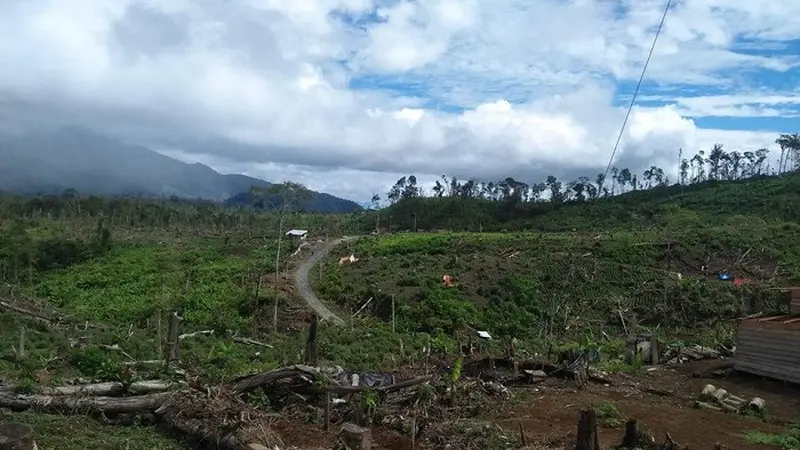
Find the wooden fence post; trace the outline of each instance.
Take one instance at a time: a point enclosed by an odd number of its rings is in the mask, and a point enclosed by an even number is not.
[[[599,439],[597,431],[597,418],[594,409],[588,409],[580,412],[579,420],[577,430],[577,441],[575,450],[600,450]]]
[[[318,359],[317,344],[318,324],[319,320],[317,315],[314,313],[309,329],[309,333],[307,339],[305,351],[305,365],[316,366]]]
[[[170,317],[167,342],[167,348],[165,352],[166,358],[165,358],[167,366],[173,361],[177,361],[180,359],[179,342],[179,332],[180,318],[177,312],[173,312]]]

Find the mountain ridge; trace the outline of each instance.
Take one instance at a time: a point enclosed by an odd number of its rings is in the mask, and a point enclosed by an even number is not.
[[[247,194],[251,186],[268,187],[270,182],[240,174],[223,174],[201,163],[185,163],[143,146],[124,143],[80,128],[68,127],[51,133],[31,134],[15,137],[0,138],[0,190],[20,194],[59,193],[72,188],[81,194],[107,196],[175,197],[219,202],[231,206],[249,206]],[[315,192],[309,204],[300,206],[305,210],[319,212],[350,212],[360,210],[358,203],[325,193]]]

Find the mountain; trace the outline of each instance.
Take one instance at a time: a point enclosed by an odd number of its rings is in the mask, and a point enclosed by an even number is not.
[[[141,146],[131,145],[78,128],[65,128],[52,133],[33,134],[20,137],[0,138],[0,190],[24,194],[47,193],[60,193],[67,189],[76,189],[79,193],[103,196],[132,195],[205,199],[242,206],[242,193],[246,193],[252,185],[270,186],[266,181],[238,174],[222,174],[203,164],[187,164]],[[359,210],[360,206],[354,202],[323,193],[315,193],[312,201],[304,209],[320,212],[347,212]]]

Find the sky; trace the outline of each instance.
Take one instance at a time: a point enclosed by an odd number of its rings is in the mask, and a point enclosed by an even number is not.
[[[0,131],[12,132],[45,126],[77,125],[149,147],[183,161],[204,163],[224,173],[242,173],[275,182],[290,180],[360,202],[383,193],[401,176],[412,174],[426,184],[445,174],[491,181],[509,176],[535,183],[552,174],[565,179],[595,175],[605,169],[666,2],[659,0],[39,0],[2,0],[0,8]],[[640,170],[655,164],[675,174],[680,148],[686,155],[720,142],[729,150],[775,149],[778,134],[800,132],[800,0],[674,0],[613,164]]]

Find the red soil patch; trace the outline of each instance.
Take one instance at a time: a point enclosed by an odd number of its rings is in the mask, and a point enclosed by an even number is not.
[[[521,406],[512,408],[497,421],[509,431],[516,429],[521,420],[529,441],[546,442],[561,446],[573,439],[580,410],[603,403],[611,403],[616,406],[623,419],[634,418],[644,424],[657,440],[663,440],[667,432],[679,443],[694,449],[712,449],[717,442],[739,450],[756,450],[764,447],[747,443],[741,435],[749,429],[772,433],[780,433],[784,428],[777,423],[788,423],[800,417],[800,389],[780,386],[775,383],[740,379],[717,380],[692,378],[689,374],[664,368],[638,377],[631,386],[605,386],[593,383],[579,391],[570,383],[557,382],[541,392],[526,395]],[[767,411],[775,423],[769,423],[728,413],[694,408],[693,401],[706,383],[722,387],[734,394],[745,397],[759,396],[767,400]],[[606,445],[618,445],[621,441],[625,426],[614,429],[604,428],[600,430],[600,441]],[[647,387],[670,395],[658,395],[645,392]]]
[[[738,450],[756,450],[764,447],[747,443],[742,434],[751,429],[775,434],[784,431],[784,425],[800,418],[800,388],[769,381],[738,376],[727,379],[700,379],[691,377],[691,363],[677,370],[666,368],[635,376],[612,375],[617,384],[612,387],[592,382],[583,389],[577,389],[572,381],[551,379],[540,385],[512,389],[521,402],[504,402],[500,399],[485,407],[485,415],[479,419],[500,425],[508,436],[518,435],[521,422],[528,442],[554,449],[568,448],[573,442],[580,410],[606,403],[612,403],[620,413],[620,426],[616,428],[603,428],[599,430],[601,443],[607,447],[621,443],[624,430],[624,419],[635,418],[658,440],[663,440],[667,432],[680,444],[697,450],[712,449],[717,442]],[[693,401],[706,384],[723,387],[733,394],[745,397],[761,397],[766,400],[769,423],[729,413],[693,408]],[[331,432],[325,433],[320,425],[312,425],[300,420],[280,420],[273,427],[287,444],[306,450],[328,448],[334,443],[340,425],[332,425]],[[410,437],[376,426],[373,430],[374,448],[382,450],[406,450],[410,448]],[[428,436],[419,436],[417,448],[427,448],[419,444]]]

